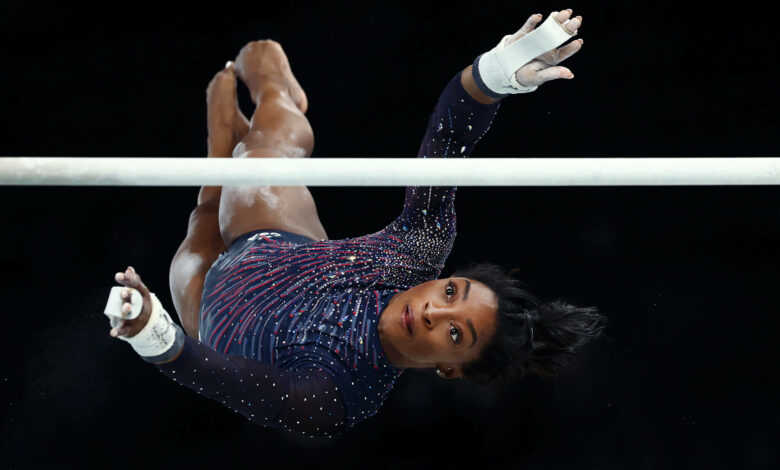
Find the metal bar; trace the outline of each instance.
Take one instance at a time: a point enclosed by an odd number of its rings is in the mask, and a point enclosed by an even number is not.
[[[236,186],[240,185],[319,186],[641,186],[756,185],[780,185],[780,158],[475,158],[253,158],[249,159],[209,158],[0,157],[0,185],[127,186]]]

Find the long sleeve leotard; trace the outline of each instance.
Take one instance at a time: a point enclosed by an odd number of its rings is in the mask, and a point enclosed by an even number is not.
[[[279,231],[245,234],[214,262],[206,277],[201,308],[199,340],[187,337],[180,355],[170,363],[157,365],[160,371],[177,382],[227,406],[258,424],[319,436],[333,437],[377,412],[403,370],[395,367],[385,357],[377,332],[378,319],[394,294],[439,277],[456,235],[455,187],[407,187],[402,213],[381,231],[360,237],[337,240],[307,240],[296,243],[277,237]],[[431,115],[417,158],[467,158],[491,124],[500,103],[485,105],[474,100],[462,87],[460,71],[445,87]]]

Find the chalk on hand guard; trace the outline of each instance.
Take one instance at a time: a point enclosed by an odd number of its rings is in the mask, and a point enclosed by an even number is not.
[[[105,315],[109,317],[112,327],[118,326],[119,320],[131,320],[137,318],[140,314],[143,303],[142,295],[135,289],[122,286],[116,286],[111,289],[108,301],[104,311]],[[131,302],[132,308],[130,312],[126,314],[122,313],[123,300],[121,296],[122,289],[130,289],[131,293]]]

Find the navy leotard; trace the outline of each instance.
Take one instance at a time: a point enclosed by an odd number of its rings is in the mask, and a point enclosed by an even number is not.
[[[403,370],[393,366],[385,356],[378,338],[377,326],[380,315],[395,294],[439,276],[454,243],[456,228],[454,201],[456,187],[407,187],[403,212],[383,230],[363,237],[319,241],[295,234],[271,229],[245,234],[214,262],[205,279],[198,340],[187,337],[178,359],[156,367],[177,382],[227,406],[258,424],[331,438],[377,412]],[[430,117],[418,158],[466,158],[490,126],[500,104],[483,105],[472,98],[462,86],[460,72],[446,85]]]

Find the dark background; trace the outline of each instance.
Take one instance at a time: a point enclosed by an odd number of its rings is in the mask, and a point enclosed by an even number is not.
[[[560,298],[581,306],[597,305],[611,320],[607,338],[592,344],[555,381],[533,377],[513,385],[484,387],[440,380],[430,371],[410,371],[401,378],[381,411],[336,441],[316,442],[259,426],[173,382],[136,357],[129,346],[111,338],[102,311],[114,272],[132,264],[173,314],[168,285],[169,262],[183,238],[198,188],[2,187],[0,245],[3,459],[8,467],[102,465],[159,467],[288,468],[303,465],[346,468],[472,467],[483,462],[504,469],[776,468],[779,418],[776,356],[779,306],[780,191],[779,187],[671,187],[459,188],[457,199],[459,237],[443,274],[474,260],[522,268],[521,278],[544,300]],[[672,1],[520,2],[482,0],[438,2],[236,2],[207,6],[104,2],[91,8],[66,3],[4,1],[0,5],[2,156],[204,156],[206,151],[205,88],[212,76],[250,40],[272,38],[281,42],[310,101],[308,116],[316,135],[314,158],[415,156],[435,101],[449,79],[534,14],[567,8],[584,17],[582,50],[564,63],[576,78],[549,82],[533,93],[507,98],[473,157],[778,157],[778,99],[777,8],[770,3],[686,4]],[[313,188],[312,192],[330,239],[378,231],[400,212],[403,188]],[[241,87],[239,96],[249,112],[248,93]]]

